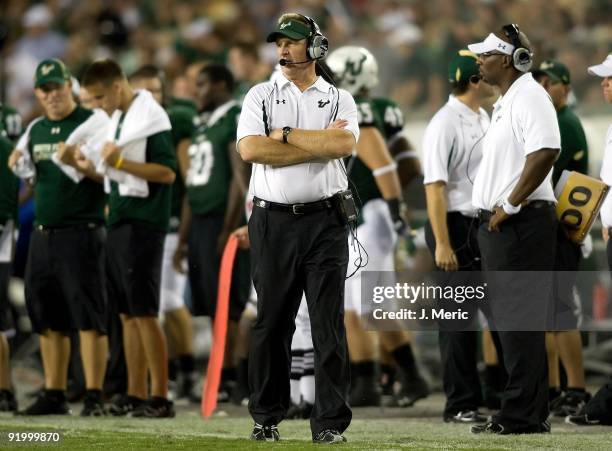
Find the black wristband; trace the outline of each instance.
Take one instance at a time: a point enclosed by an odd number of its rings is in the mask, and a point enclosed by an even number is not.
[[[288,136],[289,134],[292,130],[292,128],[288,126],[286,126],[282,128],[283,134],[283,143],[288,143]]]
[[[389,210],[390,210],[391,217],[394,222],[398,220],[403,220],[400,213],[401,211],[401,206],[403,203],[402,199],[397,198],[393,198],[395,199],[387,199],[386,201],[388,205]]]

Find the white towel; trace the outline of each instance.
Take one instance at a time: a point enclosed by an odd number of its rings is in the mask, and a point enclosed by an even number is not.
[[[10,169],[20,178],[30,182],[36,177],[36,169],[28,150],[30,131],[33,125],[43,119],[43,117],[39,117],[31,122],[23,134],[18,141],[15,149],[20,151],[21,155],[18,159],[15,165]]]
[[[81,152],[95,165],[99,163],[101,159],[101,152],[110,122],[108,115],[102,109],[96,109],[90,117],[76,128],[72,132],[64,142],[68,145],[80,145]],[[62,163],[55,152],[52,156],[52,161],[70,178],[76,183],[80,182],[86,175],[69,165]]]
[[[118,110],[114,112],[111,118],[111,125],[108,129],[106,141],[115,141],[116,145],[122,148],[122,156],[126,159],[139,162],[146,162],[146,141],[148,137],[163,131],[171,130],[171,125],[167,114],[163,108],[156,102],[151,93],[145,90],[137,90],[137,95],[125,115],[121,128],[120,138],[115,140],[117,129],[122,112]],[[111,179],[119,183],[119,194],[122,196],[147,197],[149,193],[147,180],[107,166],[102,160],[96,167],[97,172],[105,175],[105,188],[108,193]]]
[[[65,142],[69,145],[81,145],[81,152],[95,164],[101,159],[101,149],[105,139],[110,120],[104,110],[96,109],[90,117],[71,132]],[[29,137],[32,126],[44,117],[40,117],[31,123],[18,141],[16,148],[20,150],[22,155],[13,169],[13,172],[21,178],[28,179],[35,177],[35,166],[28,151]],[[50,158],[60,169],[67,176],[77,184],[84,178],[84,174],[73,167],[65,164],[60,161],[55,151]]]

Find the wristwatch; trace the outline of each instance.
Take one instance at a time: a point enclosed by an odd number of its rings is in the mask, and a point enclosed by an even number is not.
[[[292,129],[291,127],[287,126],[286,126],[282,128],[283,134],[283,143],[288,143],[288,135],[291,133]]]

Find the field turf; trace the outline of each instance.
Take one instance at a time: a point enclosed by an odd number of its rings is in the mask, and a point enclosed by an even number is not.
[[[214,417],[206,421],[201,418],[197,407],[178,406],[176,418],[159,420],[115,417],[85,418],[78,416],[80,405],[73,405],[73,416],[17,417],[7,414],[0,414],[0,449],[29,449],[41,446],[64,449],[101,449],[116,450],[139,449],[241,449],[302,449],[312,447],[311,439],[308,421],[285,421],[280,424],[281,443],[257,443],[247,440],[253,424],[245,408],[223,405]],[[345,449],[470,449],[503,450],[541,449],[598,450],[612,449],[612,429],[603,426],[579,427],[564,424],[561,419],[553,419],[553,433],[542,435],[507,436],[471,435],[467,425],[442,423],[440,417],[443,400],[442,395],[434,395],[410,409],[396,409],[362,408],[354,410],[354,420],[345,434],[349,442],[339,446]],[[8,443],[7,432],[24,432],[62,431],[61,444]]]

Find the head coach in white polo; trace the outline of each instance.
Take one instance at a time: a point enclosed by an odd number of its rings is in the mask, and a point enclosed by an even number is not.
[[[356,106],[351,94],[334,86],[316,74],[316,61],[324,57],[327,50],[327,40],[312,19],[298,14],[283,14],[267,40],[276,44],[281,72],[268,81],[252,88],[245,97],[237,131],[238,150],[244,160],[253,164],[249,191],[255,205],[248,225],[251,245],[251,271],[258,298],[257,318],[250,336],[249,364],[250,412],[256,423],[251,438],[257,440],[278,440],[277,424],[283,419],[290,402],[290,345],[295,326],[294,322],[303,291],[306,296],[311,322],[315,356],[316,399],[311,418],[313,442],[345,441],[342,433],[350,423],[352,413],[346,401],[349,383],[348,354],[343,320],[344,284],[348,260],[348,230],[336,208],[336,194],[347,189],[347,177],[342,158],[351,154],[359,137]]]
[[[536,433],[549,431],[547,370],[544,332],[555,256],[557,222],[555,214],[555,199],[551,181],[553,164],[560,150],[560,134],[555,110],[549,95],[531,76],[532,51],[527,37],[512,23],[505,26],[496,34],[491,33],[484,42],[467,46],[477,55],[481,74],[485,81],[500,88],[501,96],[494,105],[490,126],[483,140],[482,159],[473,187],[472,200],[474,207],[479,210],[481,221],[477,237],[484,271],[505,271],[505,282],[498,292],[501,296],[491,304],[490,326],[497,327],[502,349],[501,360],[509,374],[500,410],[487,425],[471,427],[473,432],[508,433]],[[541,323],[528,323],[541,318]]]

